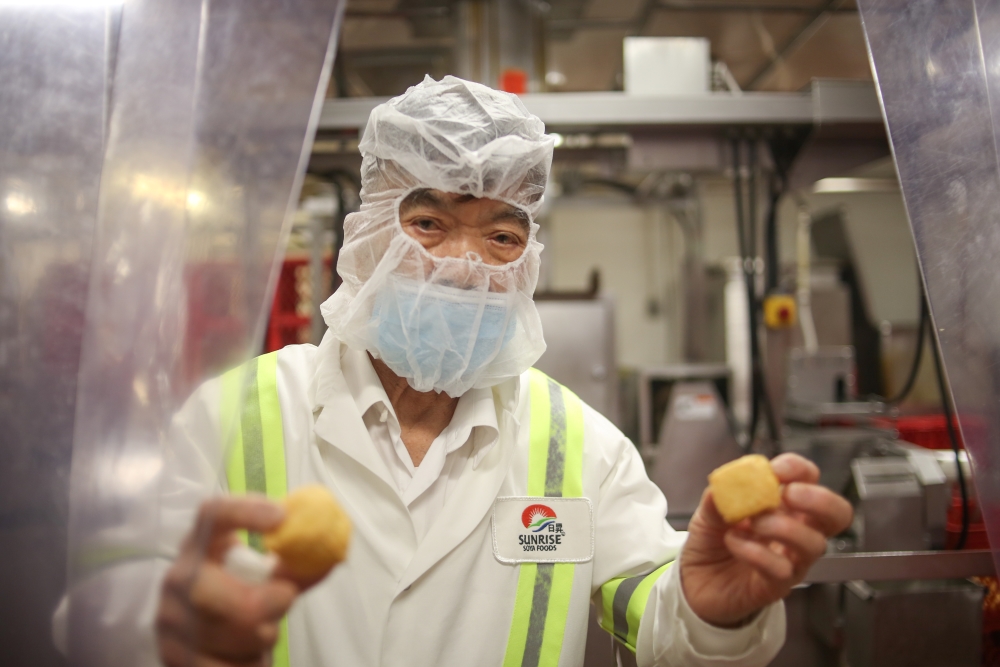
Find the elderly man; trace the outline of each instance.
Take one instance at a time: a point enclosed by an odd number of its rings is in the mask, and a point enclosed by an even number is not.
[[[564,388],[530,367],[545,349],[533,298],[541,252],[535,221],[551,162],[553,142],[516,97],[451,77],[423,82],[373,111],[362,141],[362,209],[348,217],[338,269],[345,282],[322,308],[329,329],[320,346],[291,346],[250,363],[248,401],[238,406],[241,384],[232,373],[202,387],[177,419],[176,441],[164,480],[164,528],[189,531],[163,580],[155,627],[158,655],[169,667],[270,664],[299,666],[502,665],[581,666],[591,601],[601,610],[602,625],[644,665],[765,665],[784,639],[783,598],[851,518],[847,502],[816,484],[819,471],[804,459],[786,454],[771,463],[784,486],[782,508],[732,526],[726,525],[706,493],[686,535],[668,527],[663,493],[649,481],[636,449],[613,425]],[[256,490],[274,496],[304,484],[323,484],[342,501],[356,528],[348,558],[322,581],[301,580],[279,569],[265,581],[251,584],[227,571],[224,558],[237,530],[266,531],[281,522],[282,510],[267,499],[238,493]],[[223,428],[237,422],[236,454],[223,455]]]

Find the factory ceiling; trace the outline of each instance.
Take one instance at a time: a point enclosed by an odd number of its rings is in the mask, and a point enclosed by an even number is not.
[[[553,91],[596,91],[622,89],[622,38],[632,35],[704,37],[710,39],[713,59],[724,63],[744,90],[797,91],[815,77],[871,79],[862,30],[854,0],[549,0],[491,0],[495,2],[519,2],[531,8],[541,26],[544,80],[535,84],[535,89]],[[456,55],[459,3],[446,0],[348,0],[331,96],[346,97],[398,94],[427,74],[437,77],[461,71]],[[484,6],[485,1],[466,4]]]

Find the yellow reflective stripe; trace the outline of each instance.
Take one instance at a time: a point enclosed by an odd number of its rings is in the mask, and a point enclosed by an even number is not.
[[[544,493],[549,441],[549,411],[548,378],[542,373],[534,369],[529,369],[529,391],[530,411],[528,471],[528,495],[540,496]],[[514,612],[504,660],[504,667],[521,667],[527,643],[538,568],[536,563],[524,563],[519,566],[519,572]]]
[[[583,493],[583,405],[574,394],[535,369],[530,369],[528,377],[530,415],[527,494],[536,497],[580,497]],[[546,564],[520,563],[514,613],[503,667],[557,667],[560,658],[572,594],[575,564],[568,563]]]
[[[261,356],[258,360],[258,393],[260,408],[260,416],[263,441],[263,454],[266,485],[266,495],[273,500],[283,499],[287,494],[287,481],[281,410],[277,388],[277,351]]]
[[[634,591],[628,603],[626,616],[629,630],[626,644],[634,651],[636,646],[639,626],[642,617],[652,588],[655,583],[673,563],[672,562],[664,565],[645,577]]]
[[[253,360],[222,375],[220,422],[224,438],[228,430],[233,432],[226,461],[227,481],[230,494],[243,494],[249,491],[263,493],[273,500],[281,500],[288,494],[282,419],[277,388],[277,351]],[[279,636],[273,651],[272,667],[290,667],[287,617],[280,622]],[[251,540],[245,531],[239,531],[244,542],[256,546],[259,539]],[[236,411],[242,395],[243,401],[238,421]],[[245,436],[252,441],[245,443]]]
[[[610,581],[601,586],[602,604],[602,612],[600,622],[601,627],[609,633],[614,634],[614,625],[613,602],[616,591],[624,578],[618,578]]]
[[[621,643],[635,653],[639,627],[652,588],[658,579],[672,566],[674,562],[668,562],[649,574],[625,578],[616,578],[606,583],[601,587],[602,603],[601,627],[610,633]]]
[[[272,667],[290,667],[288,620],[287,615],[281,620],[278,638],[272,652]]]
[[[237,409],[243,393],[244,379],[247,368],[244,364],[227,372],[220,378],[221,392],[220,425],[225,451],[227,486],[231,494],[246,494],[246,486],[245,467],[240,413]],[[247,530],[239,530],[236,535],[245,544],[249,544],[249,536]]]
[[[282,417],[277,386],[277,369],[278,351],[258,357],[257,387],[260,415],[261,432],[263,440],[263,455],[266,489],[266,495],[273,500],[281,500],[287,496],[287,479]],[[281,620],[278,638],[272,653],[273,657],[272,667],[290,667],[288,632],[288,621],[287,616]]]
[[[554,565],[548,608],[546,615],[541,649],[538,664],[553,667],[558,665],[565,634],[565,629],[572,592],[575,569],[575,564],[569,563],[558,563]]]
[[[563,497],[583,497],[583,450],[584,428],[583,405],[581,400],[569,389],[562,387],[566,417],[566,435],[565,468],[562,491]]]
[[[529,372],[530,430],[527,495],[532,496],[543,496],[545,491],[551,416],[548,383],[548,377],[543,373],[532,368]]]
[[[520,667],[525,649],[532,605],[535,580],[537,572],[537,563],[524,563],[519,566],[519,572],[513,619],[504,660],[503,667]]]
[[[554,567],[551,589],[539,664],[557,666],[559,661],[569,609],[576,566],[571,563],[556,563]],[[563,466],[562,497],[581,497],[583,493],[583,409],[581,400],[567,388],[560,386],[565,414],[565,441]]]

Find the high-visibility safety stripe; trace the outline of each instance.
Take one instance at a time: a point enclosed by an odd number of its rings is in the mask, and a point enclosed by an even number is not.
[[[529,372],[530,417],[527,496],[581,497],[583,492],[583,404],[577,396],[539,371],[532,368]],[[557,667],[560,658],[571,596],[576,565],[571,563],[521,563],[519,572],[514,611],[503,667]]]
[[[260,493],[273,500],[282,500],[287,494],[287,482],[282,420],[277,389],[277,351],[254,359],[222,376],[220,421],[224,437],[232,430],[226,464],[228,486],[231,494]],[[278,639],[273,651],[273,667],[289,667],[288,631],[286,618],[281,621]],[[242,537],[245,542],[259,551],[264,551],[261,534],[243,532]],[[241,396],[243,400],[241,409],[237,412]]]
[[[648,574],[633,577],[613,579],[601,586],[602,609],[601,626],[634,653],[636,648],[639,625],[653,586],[673,563],[669,562]]]

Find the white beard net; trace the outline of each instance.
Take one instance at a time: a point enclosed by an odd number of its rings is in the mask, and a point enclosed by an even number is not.
[[[542,121],[528,112],[516,96],[447,75],[439,82],[429,78],[373,110],[359,146],[362,156],[361,210],[346,216],[344,243],[336,266],[343,283],[321,308],[331,334],[353,348],[367,350],[418,391],[440,391],[457,398],[473,387],[490,387],[526,371],[545,351],[541,325],[532,297],[538,280],[540,250],[534,216],[540,207],[552,159],[553,139],[545,135]],[[403,230],[399,221],[399,205],[409,193],[422,188],[503,201],[527,213],[530,238],[520,258],[503,266],[489,266],[473,253],[463,258],[435,258]]]

